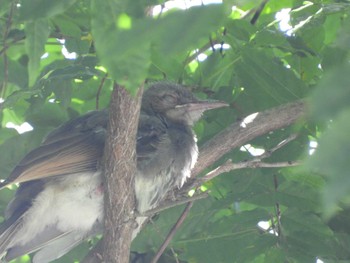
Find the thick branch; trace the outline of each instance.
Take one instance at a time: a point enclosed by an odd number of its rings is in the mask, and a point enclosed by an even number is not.
[[[125,263],[129,262],[129,257],[131,238],[135,223],[130,219],[134,209],[135,205],[133,190],[134,180],[133,176],[136,170],[136,137],[139,115],[142,93],[142,87],[135,99],[122,87],[116,84],[113,91],[109,113],[109,125],[107,131],[107,138],[105,148],[105,174],[104,207],[105,221],[103,249],[103,262],[116,263]]]
[[[257,113],[254,119],[252,119],[248,122],[246,117],[243,121],[231,125],[203,145],[200,149],[200,153],[198,161],[192,172],[192,177],[196,176],[224,155],[233,149],[243,145],[249,141],[269,132],[288,126],[298,120],[305,112],[305,103],[302,101],[297,101],[273,108],[269,110]]]

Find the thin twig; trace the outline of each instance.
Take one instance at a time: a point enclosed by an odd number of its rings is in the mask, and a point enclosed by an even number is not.
[[[162,245],[158,251],[155,256],[151,261],[151,263],[156,263],[167,247],[172,239],[176,232],[183,223],[193,205],[193,202],[189,202],[185,208],[182,214],[179,218],[175,225],[173,226]]]
[[[152,216],[151,218],[150,216],[149,221],[152,225],[154,229],[158,235],[158,236],[161,240],[163,238],[163,234],[162,236],[161,231],[157,225],[152,219]],[[176,262],[179,263],[178,258],[174,249],[172,248],[174,247],[170,247],[170,249],[174,257]]]
[[[220,166],[201,178],[202,182],[206,182],[210,180],[223,173],[235,170],[247,168],[279,168],[286,167],[299,166],[301,163],[297,161],[293,161],[281,162],[271,163],[261,162],[260,159],[254,159],[254,160],[237,163],[232,163],[229,159],[224,165]]]
[[[209,194],[208,192],[204,192],[204,193],[197,194],[193,196],[175,200],[176,201],[168,201],[164,202],[159,206],[153,209],[146,211],[140,215],[138,216],[143,216],[150,217],[157,213],[173,207],[188,203],[189,202],[194,202],[194,201],[206,198],[210,195]]]
[[[263,0],[255,12],[250,22],[253,26],[257,21],[258,19],[261,14],[262,11],[269,0]]]
[[[174,249],[171,247],[170,250],[172,251],[174,258],[176,262],[176,263],[180,263],[178,259],[178,257]]]
[[[272,153],[283,147],[291,141],[295,139],[296,139],[297,135],[298,134],[291,134],[289,137],[282,141],[277,145],[260,156],[260,159],[262,159],[270,157]]]
[[[6,40],[10,31],[11,26],[12,24],[12,20],[14,9],[17,4],[15,0],[11,5],[10,10],[6,23],[6,25],[3,37],[4,41],[4,48],[7,47]],[[3,53],[4,63],[4,79],[2,83],[1,90],[1,97],[4,98],[6,94],[6,90],[8,79],[9,72],[8,69],[8,58],[6,52]]]
[[[281,215],[280,206],[278,202],[276,202],[276,209],[277,225],[277,232],[278,236],[281,236],[282,235],[281,230],[281,224],[280,219]],[[278,190],[278,180],[276,175],[274,175],[274,184],[275,192],[279,191]]]
[[[220,41],[216,39],[209,39],[211,40],[202,47],[198,49],[195,53],[188,57],[187,58],[184,63],[186,65],[194,60],[198,57],[198,55],[206,51],[210,48],[214,46],[216,44],[220,44]]]
[[[253,159],[237,163],[233,163],[230,159],[223,164],[219,166],[202,177],[195,180],[184,188],[182,192],[186,192],[190,189],[197,188],[204,183],[220,175],[220,174],[229,172],[233,170],[248,168],[278,168],[298,166],[302,163],[298,161],[290,161],[270,163],[265,162],[261,161],[271,156],[274,152],[283,147],[291,141],[297,137],[297,134],[292,134],[286,139],[281,142],[270,150],[265,151],[265,153]]]
[[[4,63],[3,61],[4,65],[4,77],[1,88],[1,98],[5,98],[6,93],[6,89],[8,81],[8,73],[9,75],[8,68],[8,58],[6,52],[3,55]]]
[[[15,44],[17,44],[17,42],[18,42],[24,39],[25,38],[20,38],[12,40],[9,44],[4,44],[3,48],[0,50],[0,55],[3,55],[4,51],[5,53],[7,49]]]
[[[99,108],[99,100],[101,91],[103,87],[105,81],[108,76],[108,73],[106,73],[102,79],[98,88],[96,95],[96,110],[100,109]]]

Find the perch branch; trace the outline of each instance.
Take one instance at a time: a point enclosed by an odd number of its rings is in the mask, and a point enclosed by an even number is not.
[[[199,158],[192,172],[191,177],[195,177],[218,160],[224,155],[234,149],[243,145],[251,140],[267,133],[281,128],[286,127],[300,119],[302,115],[304,115],[306,111],[304,101],[294,101],[296,102],[289,103],[261,112],[253,114],[244,119],[241,122],[232,124],[203,145],[200,149]]]

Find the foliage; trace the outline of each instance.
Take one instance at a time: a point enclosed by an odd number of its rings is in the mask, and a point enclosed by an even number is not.
[[[115,80],[134,93],[144,80],[153,81],[164,79],[184,84],[192,88],[198,96],[227,101],[232,107],[211,112],[194,128],[201,144],[230,124],[249,114],[299,99],[306,99],[309,103],[310,115],[298,124],[255,139],[250,144],[256,149],[269,150],[293,133],[298,133],[298,138],[272,155],[268,162],[303,160],[306,165],[302,167],[237,170],[220,176],[204,186],[212,192],[210,198],[196,202],[187,219],[171,243],[172,250],[167,250],[160,262],[175,262],[175,256],[181,262],[315,262],[317,258],[325,262],[350,262],[350,163],[347,156],[350,150],[348,135],[350,131],[349,83],[350,5],[349,1],[314,0],[310,1],[290,0],[269,0],[259,14],[259,1],[226,1],[222,4],[193,7],[185,10],[171,10],[151,17],[151,7],[164,4],[162,0],[138,1],[116,0],[50,0],[2,0],[0,7],[0,29],[1,35],[0,58],[1,104],[0,153],[1,177],[6,178],[14,166],[24,154],[39,144],[44,135],[62,122],[91,110],[108,106],[112,84]],[[154,254],[183,208],[178,207],[161,213],[134,242],[133,250],[139,253]],[[87,252],[89,245],[85,243],[56,262],[78,262]],[[254,158],[253,153],[243,149],[235,149],[216,165],[230,158],[237,162]],[[15,189],[5,189],[0,192],[0,207],[3,212]],[[289,16],[290,29],[282,31],[275,14],[285,9],[284,17]],[[33,131],[20,135],[8,123],[20,125],[26,121],[33,127]],[[257,223],[267,221],[270,228],[260,228]],[[309,155],[315,142],[319,144],[314,155]],[[62,50],[75,55],[74,59],[63,54]],[[29,262],[27,256],[13,262]],[[251,23],[254,14],[258,19]]]

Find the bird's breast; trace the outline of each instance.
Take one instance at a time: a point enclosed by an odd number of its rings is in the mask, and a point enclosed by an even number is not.
[[[137,199],[137,210],[141,213],[153,208],[164,198],[168,191],[176,187],[180,188],[189,176],[197,160],[198,154],[198,150],[195,137],[191,130],[172,128],[170,127],[165,135],[161,138],[156,151],[149,156],[146,162],[138,164],[139,169],[135,177],[135,191]]]

